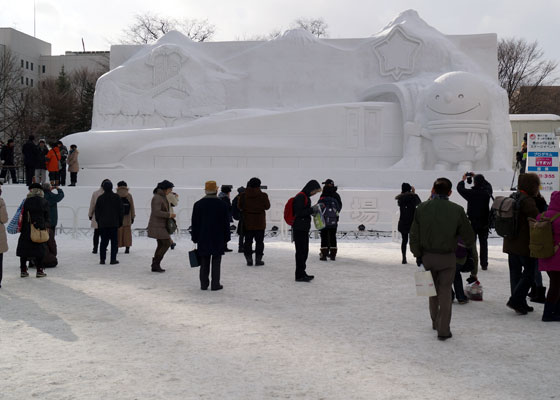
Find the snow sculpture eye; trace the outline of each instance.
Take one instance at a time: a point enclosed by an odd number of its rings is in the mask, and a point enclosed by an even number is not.
[[[464,95],[463,94],[459,94],[458,97],[459,99],[463,99],[464,97]]]
[[[437,96],[436,94],[435,99],[438,100],[440,96],[438,94]]]

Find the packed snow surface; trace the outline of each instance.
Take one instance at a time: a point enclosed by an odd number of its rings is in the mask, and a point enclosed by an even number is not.
[[[119,254],[120,265],[98,265],[98,256],[91,254],[91,238],[58,235],[59,267],[47,270],[48,278],[19,278],[18,259],[14,256],[17,237],[9,235],[10,251],[4,255],[4,278],[0,292],[0,391],[2,399],[396,399],[554,399],[560,397],[558,373],[560,323],[541,323],[542,305],[535,305],[535,312],[522,317],[505,307],[509,290],[507,259],[501,251],[501,240],[490,240],[490,269],[478,274],[485,289],[484,301],[459,306],[454,302],[452,325],[453,339],[440,343],[431,327],[426,298],[416,297],[413,279],[416,264],[400,265],[399,244],[385,239],[340,242],[337,262],[318,261],[319,242],[312,241],[307,272],[316,276],[312,283],[294,283],[294,244],[267,239],[264,267],[246,267],[241,253],[226,254],[222,267],[222,292],[200,291],[197,270],[187,266],[187,251],[193,248],[187,238],[179,238],[177,248],[166,255],[162,265],[168,272],[160,274],[151,273],[149,268],[156,241],[142,237],[134,239],[131,255]]]

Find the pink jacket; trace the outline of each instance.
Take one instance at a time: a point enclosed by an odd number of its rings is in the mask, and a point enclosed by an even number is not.
[[[540,271],[560,271],[560,250],[558,250],[555,255],[549,258],[543,259],[539,259],[538,263]],[[560,191],[556,191],[552,193],[550,203],[547,211],[544,213],[546,217],[551,217],[560,212]],[[560,244],[560,217],[555,219],[552,224],[554,236],[554,240],[555,244]]]

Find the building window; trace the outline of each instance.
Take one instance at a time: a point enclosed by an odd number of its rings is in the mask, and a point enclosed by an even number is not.
[[[26,76],[25,81],[26,83],[24,84],[28,85],[29,83],[29,78],[27,77]]]
[[[512,132],[513,143],[513,147],[517,148],[519,146],[518,137],[518,132]]]
[[[29,69],[29,63],[30,62],[26,61],[26,69]]]
[[[22,75],[21,79],[21,83],[23,86],[24,82],[24,78]]]
[[[46,69],[46,66],[44,65],[42,65],[42,73],[45,73]]]
[[[24,68],[24,61],[25,60],[21,59],[21,68]]]
[[[30,66],[32,67],[30,68],[32,72],[34,68],[34,64],[32,61]]]
[[[34,81],[32,78],[30,81],[30,86],[33,87],[34,85]]]

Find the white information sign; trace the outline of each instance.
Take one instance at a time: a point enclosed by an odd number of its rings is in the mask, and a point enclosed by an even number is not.
[[[541,190],[546,191],[555,191],[559,190],[559,150],[558,139],[554,133],[527,133],[527,149],[528,153],[527,162],[527,172],[534,172],[539,175],[541,182]]]

